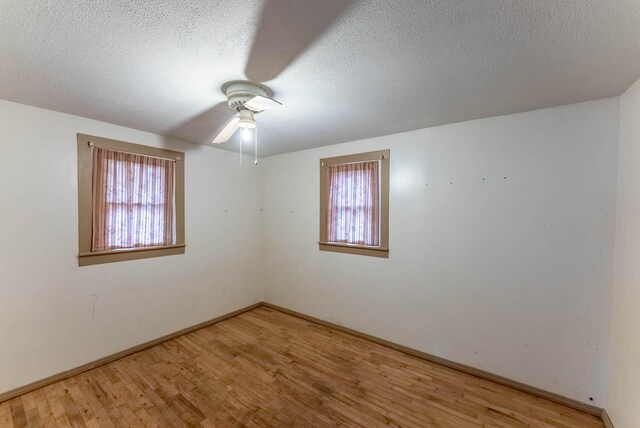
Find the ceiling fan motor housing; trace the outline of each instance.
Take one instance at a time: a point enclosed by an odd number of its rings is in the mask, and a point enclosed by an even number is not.
[[[238,111],[242,110],[245,103],[256,96],[269,97],[268,91],[264,88],[258,85],[248,82],[236,82],[229,84],[225,87],[223,89],[228,98],[228,106],[233,109]]]

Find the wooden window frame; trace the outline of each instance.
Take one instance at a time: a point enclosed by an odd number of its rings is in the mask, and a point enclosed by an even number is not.
[[[389,250],[389,176],[390,150],[382,150],[320,159],[320,213],[319,250],[377,257],[388,258]],[[376,247],[352,244],[326,242],[329,172],[329,167],[341,164],[372,161],[380,161],[380,245]]]
[[[184,254],[185,250],[184,187],[184,153],[165,149],[136,144],[89,135],[77,134],[78,172],[78,233],[79,247],[78,262],[79,266],[83,266],[156,257]],[[176,161],[175,174],[175,244],[167,246],[153,246],[128,249],[121,249],[91,252],[92,230],[92,147],[96,147],[146,156],[160,157]]]

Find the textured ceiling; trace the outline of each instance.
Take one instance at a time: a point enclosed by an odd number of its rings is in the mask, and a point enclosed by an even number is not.
[[[258,115],[262,156],[465,120],[559,105],[619,94],[640,76],[640,1],[574,0],[345,1],[255,0],[231,1],[193,0],[156,1],[128,0],[93,1],[79,0],[1,0],[0,5],[0,98],[78,115],[205,144],[230,116],[220,89],[227,80],[250,79],[265,82],[285,107]],[[237,136],[221,147],[236,150],[240,141]]]

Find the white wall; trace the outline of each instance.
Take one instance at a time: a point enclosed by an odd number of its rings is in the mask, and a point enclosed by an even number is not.
[[[437,127],[265,158],[260,167],[264,234],[263,273],[267,301],[597,406],[604,404],[615,220],[618,141],[618,97],[561,107]],[[319,158],[387,148],[391,149],[390,258],[383,259],[319,251],[317,247],[319,214]]]
[[[0,100],[0,127],[2,134],[0,145],[0,219],[0,393],[254,303],[261,298],[255,267],[258,216],[256,186],[257,170],[248,162],[240,169],[236,153],[185,143],[146,133],[91,120]],[[83,267],[77,267],[77,175],[76,136],[78,132],[154,146],[165,147],[186,152],[186,254],[159,258]]]
[[[616,428],[636,428],[640,426],[640,79],[620,97],[620,147],[618,189],[618,202],[615,261],[615,278],[613,290],[612,321],[611,326],[612,350],[609,394],[606,409]]]

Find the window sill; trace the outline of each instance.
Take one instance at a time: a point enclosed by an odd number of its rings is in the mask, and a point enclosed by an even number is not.
[[[173,255],[184,254],[186,244],[178,244],[174,245],[166,246],[144,247],[128,249],[81,253],[78,256],[78,262],[79,266],[83,266],[115,262],[166,256]]]
[[[388,258],[389,250],[388,248],[374,247],[355,245],[335,243],[318,242],[319,250],[343,253],[369,256],[383,258]]]

